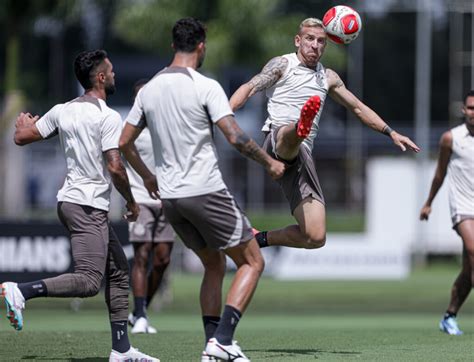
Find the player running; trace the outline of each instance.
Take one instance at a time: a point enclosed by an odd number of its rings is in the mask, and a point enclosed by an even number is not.
[[[440,330],[451,335],[459,335],[463,334],[457,323],[456,317],[458,312],[470,293],[474,285],[474,90],[470,90],[465,98],[462,111],[465,117],[464,123],[444,133],[440,140],[440,148],[437,168],[432,183],[428,198],[420,212],[420,220],[428,220],[431,210],[432,203],[446,176],[449,178],[449,202],[453,228],[462,239],[463,244],[462,259],[462,268],[452,287],[450,303],[439,325]]]
[[[40,297],[91,297],[98,293],[105,275],[105,295],[109,313],[112,341],[112,348],[109,361],[136,361],[153,362],[159,360],[140,352],[129,344],[127,329],[128,299],[129,288],[128,263],[120,243],[109,223],[108,215],[111,187],[110,180],[125,199],[128,212],[125,216],[129,221],[135,221],[140,211],[132,195],[126,172],[119,153],[118,144],[122,126],[120,115],[106,105],[106,98],[115,92],[115,84],[113,66],[104,50],[81,52],[74,61],[75,75],[85,90],[85,94],[66,103],[56,105],[42,117],[21,113],[16,120],[15,144],[24,145],[59,135],[61,146],[66,157],[67,173],[63,187],[58,191],[58,217],[70,233],[74,272],[47,279],[26,283],[5,282],[1,286],[7,309],[7,317],[16,331],[23,328],[22,312],[28,299]]]

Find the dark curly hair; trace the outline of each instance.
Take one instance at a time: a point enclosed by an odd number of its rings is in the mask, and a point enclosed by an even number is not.
[[[191,17],[187,17],[179,20],[176,22],[173,28],[172,33],[174,49],[181,52],[191,52],[195,50],[198,44],[205,41],[206,37],[206,29],[203,23],[196,19]]]
[[[467,101],[468,96],[469,97],[473,97],[474,95],[474,90],[469,90],[471,91],[468,91],[464,98],[464,103],[468,102]]]
[[[85,90],[89,89],[93,87],[93,77],[95,76],[95,72],[97,68],[108,56],[105,50],[97,50],[80,52],[75,59],[74,64],[74,71],[77,79]]]

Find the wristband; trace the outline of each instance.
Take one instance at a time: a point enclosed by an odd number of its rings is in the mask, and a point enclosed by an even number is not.
[[[390,137],[390,133],[394,131],[392,128],[387,125],[386,124],[382,131],[382,133]]]

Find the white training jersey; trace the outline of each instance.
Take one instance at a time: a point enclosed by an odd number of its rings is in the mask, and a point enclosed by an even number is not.
[[[233,115],[228,99],[219,83],[200,74],[192,68],[176,67],[168,67],[161,71],[138,92],[134,105],[128,116],[126,121],[132,125],[141,127],[148,126],[151,135],[156,165],[156,172],[161,198],[177,198],[197,196],[221,190],[226,187],[218,166],[217,154],[212,137],[212,125],[227,115]]]
[[[313,122],[312,128],[309,135],[303,142],[311,151],[313,146],[314,138],[318,135],[320,117],[328,91],[328,84],[325,69],[321,63],[318,63],[315,70],[301,64],[295,52],[281,56],[288,60],[288,65],[282,77],[277,81],[273,87],[269,88],[266,92],[268,99],[267,109],[268,113],[268,117],[261,131],[269,131],[271,127],[277,127],[295,122],[299,119],[301,110],[305,102],[312,96],[318,95],[321,100],[320,110]]]
[[[148,192],[144,185],[143,180],[135,170],[125,161],[125,165],[131,188],[134,197],[136,202],[142,204],[161,205],[161,200],[155,200],[150,197]],[[135,145],[137,150],[148,169],[155,171],[155,163],[151,137],[148,128],[144,128],[135,141]]]
[[[59,104],[55,106],[36,122],[36,127],[43,138],[47,138],[59,133],[60,143],[65,155],[67,170],[65,181],[57,196],[58,201],[63,201],[88,206],[107,211],[109,210],[109,206],[111,187],[111,182],[103,152],[112,149],[118,149],[119,140],[122,128],[122,121],[119,113],[109,108],[102,99],[85,95],[63,104]]]
[[[474,137],[469,132],[465,123],[452,129],[451,128],[452,138],[452,152],[448,166],[449,190],[449,197],[451,216],[460,215],[469,215],[474,216]]]

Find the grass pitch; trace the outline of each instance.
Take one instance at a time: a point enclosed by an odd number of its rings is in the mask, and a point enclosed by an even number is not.
[[[474,296],[469,298],[458,317],[464,336],[446,336],[437,330],[437,324],[447,304],[451,284],[459,268],[453,265],[416,270],[407,281],[365,282],[324,281],[284,282],[263,278],[251,306],[239,324],[236,336],[244,351],[254,361],[308,361],[312,360],[343,361],[474,361]],[[24,314],[25,321],[24,330],[20,332],[13,331],[5,318],[0,323],[0,361],[34,360],[41,361],[106,361],[110,350],[110,335],[103,295],[84,301],[77,313],[70,309],[70,300],[42,299],[30,301]],[[151,323],[158,328],[158,334],[131,336],[132,344],[147,353],[158,356],[162,361],[199,361],[204,341],[198,303],[199,276],[175,275],[173,279],[174,302],[159,312],[150,312]]]

